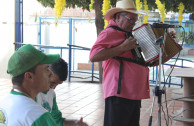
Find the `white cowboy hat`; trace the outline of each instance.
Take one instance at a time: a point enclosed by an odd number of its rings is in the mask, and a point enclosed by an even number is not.
[[[105,15],[105,19],[109,21],[111,19],[113,19],[114,14],[118,13],[119,12],[128,12],[138,14],[147,15],[147,12],[143,10],[136,10],[136,8],[134,2],[131,0],[120,0],[122,1],[118,1],[116,4],[116,8],[112,8],[107,11]]]

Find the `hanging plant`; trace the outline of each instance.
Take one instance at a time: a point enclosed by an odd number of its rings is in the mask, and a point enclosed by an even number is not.
[[[102,11],[102,13],[104,16],[110,7],[110,0],[103,0]],[[109,22],[106,20],[104,20],[104,28],[106,28],[106,26],[107,26]]]
[[[144,4],[144,9],[147,13],[148,11],[148,7],[147,0],[143,0]],[[144,25],[146,23],[148,23],[148,15],[144,15],[144,19],[143,21]]]
[[[178,10],[179,8],[179,14],[178,18],[179,24],[180,26],[182,24],[183,16],[184,4],[181,2],[179,5]]]
[[[55,0],[54,11],[55,9],[55,26],[57,26],[58,20],[61,16],[63,11],[65,8],[66,4],[66,0]]]
[[[161,14],[161,20],[164,24],[165,16],[165,3],[162,4],[160,1],[161,0],[156,0],[156,2],[155,2]]]

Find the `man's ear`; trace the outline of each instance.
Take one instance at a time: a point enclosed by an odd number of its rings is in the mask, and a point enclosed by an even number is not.
[[[30,80],[32,79],[32,73],[31,72],[27,72],[24,74],[24,78]]]

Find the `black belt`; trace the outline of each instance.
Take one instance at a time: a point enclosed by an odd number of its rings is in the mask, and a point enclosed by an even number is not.
[[[118,85],[117,94],[120,94],[121,90],[121,82],[122,78],[123,64],[123,60],[126,61],[131,62],[144,66],[148,66],[150,65],[144,62],[140,62],[129,58],[126,58],[122,57],[116,56],[112,58],[115,59],[120,60],[120,65],[119,76]]]

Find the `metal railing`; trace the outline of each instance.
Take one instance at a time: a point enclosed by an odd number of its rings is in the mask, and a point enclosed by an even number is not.
[[[62,50],[65,49],[70,49],[68,47],[58,46],[45,45],[35,44],[31,44],[34,46],[40,47],[39,48],[42,52],[43,50],[41,49],[59,49],[60,51],[60,55],[62,58],[62,53],[63,55]],[[18,47],[22,47],[20,46],[25,45],[28,43],[24,43],[16,42],[13,44],[17,45],[21,45]]]
[[[94,82],[94,78],[98,79],[100,78],[94,75],[99,75],[99,74],[94,72],[94,62],[92,62],[92,68],[91,72],[83,71],[78,71],[72,70],[71,63],[72,65],[72,59],[71,55],[72,57],[71,53],[72,55],[72,50],[79,50],[90,51],[90,48],[79,46],[77,45],[67,44],[69,47],[69,73],[68,71],[69,75],[68,79],[69,83],[71,81],[71,77],[85,79],[91,78],[91,82]],[[87,77],[77,76],[71,76],[72,71],[74,74],[74,72],[83,73],[90,74],[92,75]]]
[[[43,45],[35,44],[31,44],[34,46],[39,47],[40,50],[45,49],[59,49],[60,51],[60,55],[62,58],[63,52],[64,48],[65,49],[67,50],[68,48],[69,54],[68,70],[68,82],[71,82],[71,78],[75,78],[86,79],[91,78],[91,82],[94,82],[94,78],[99,79],[99,77],[96,77],[100,74],[94,72],[94,64],[92,61],[92,68],[91,72],[85,71],[72,70],[72,56],[71,54],[72,50],[83,50],[90,51],[90,48],[88,48],[80,46],[68,44],[67,43],[68,47],[59,46]],[[78,76],[80,75],[76,76],[72,76],[72,73],[83,73],[88,74],[90,75],[86,77],[80,76],[82,75]],[[28,43],[24,43],[17,42],[13,43],[18,47],[20,47],[27,44]]]
[[[72,56],[71,54],[73,50],[79,50],[86,51],[90,51],[90,48],[85,47],[76,45],[67,44],[68,47],[57,46],[43,45],[33,44],[31,45],[36,46],[40,48],[40,50],[45,49],[59,49],[61,53],[60,56],[64,55],[62,50],[68,50],[69,54],[68,71],[68,81],[71,82],[71,78],[75,78],[86,79],[91,78],[91,81],[89,82],[94,82],[94,78],[99,79],[99,73],[95,72],[94,69],[94,64],[92,61],[92,67],[91,71],[81,70],[80,71],[76,70],[72,70]],[[168,62],[164,63],[163,66],[168,66],[168,68],[172,68],[173,66],[179,68],[177,67],[184,68],[189,68],[194,65],[187,66],[186,67],[185,62],[188,62],[194,64],[194,62],[191,60],[186,59],[182,58],[171,58]],[[154,66],[156,67],[150,67],[150,78],[149,80],[151,84],[151,86],[156,83],[158,72],[158,66]],[[170,76],[168,82],[164,79],[164,81],[161,81],[161,84],[168,84],[169,88],[172,85],[174,85],[182,87],[183,85],[182,78],[181,78],[179,83],[174,83],[172,80]],[[82,77],[84,76],[80,75],[75,76],[71,74],[74,73],[81,73],[89,75],[90,76]],[[174,65],[172,60],[176,60],[176,59],[181,62],[180,63],[179,65]],[[16,42],[13,44],[18,45],[25,45],[25,43],[22,43]],[[164,76],[163,74],[163,78],[167,78]]]
[[[194,62],[191,60],[189,60],[185,58],[171,58],[169,61],[163,64],[163,73],[162,78],[163,78],[162,80],[164,81],[161,81],[161,84],[165,85],[168,84],[168,88],[169,87],[173,85],[183,87],[183,82],[182,77],[173,77],[175,81],[176,82],[172,81],[172,77],[169,75],[170,76],[165,76],[164,74],[168,67],[169,68],[193,68],[190,66],[194,66],[194,64]],[[150,79],[150,83],[155,84],[157,79],[158,71],[158,66],[156,66],[149,69],[152,70],[153,74],[152,72],[152,76],[151,78],[153,79]],[[175,60],[177,60],[178,63],[180,61],[179,65],[174,64]],[[186,62],[192,64],[193,64],[193,65],[185,65]],[[165,68],[166,66],[166,70]],[[174,59],[174,62],[173,61]]]
[[[41,30],[42,32],[41,25],[44,20],[54,20],[54,18],[41,18],[40,16],[39,21],[39,45],[33,45],[40,47],[40,50],[49,49],[55,49],[60,50],[60,54],[62,57],[63,53],[63,50],[67,50],[69,54],[68,55],[68,64],[69,74],[68,79],[69,83],[71,81],[71,77],[75,77],[76,78],[75,76],[72,76],[72,73],[78,72],[76,73],[82,73],[89,74],[89,76],[88,77],[84,77],[78,76],[76,77],[79,78],[86,79],[91,78],[91,82],[95,81],[94,80],[94,78],[99,79],[96,75],[98,75],[99,74],[94,71],[94,63],[92,63],[92,68],[91,72],[83,70],[83,71],[74,70],[74,60],[72,60],[75,55],[73,51],[73,50],[77,50],[90,51],[90,49],[82,46],[77,46],[75,42],[75,28],[74,30],[75,25],[75,21],[83,20],[88,21],[88,19],[82,19],[66,18],[62,18],[59,20],[65,20],[68,22],[69,26],[68,43],[68,47],[58,46],[54,46],[42,45],[42,43],[41,39],[42,35]],[[152,71],[152,73],[150,77],[150,82],[154,84],[157,78],[157,72],[156,67],[150,68]],[[190,60],[186,59],[180,59],[180,58],[177,60],[181,60],[182,64],[183,65],[178,66],[178,65],[174,67],[185,67],[183,62],[188,61],[194,63]],[[193,26],[194,22],[183,22],[183,26],[187,26],[188,28],[187,24],[191,24],[193,28]],[[166,21],[167,23],[171,23],[175,24],[179,22],[177,21]],[[171,77],[169,77],[169,86],[173,84],[172,80],[171,82]],[[172,64],[168,63],[163,64],[166,66],[172,67]],[[24,45],[24,43],[15,43],[15,45]],[[153,21],[149,20],[149,22],[159,22],[157,21]],[[182,79],[179,85],[182,86]],[[165,81],[162,83],[166,83]],[[94,20],[93,18],[92,20]]]

